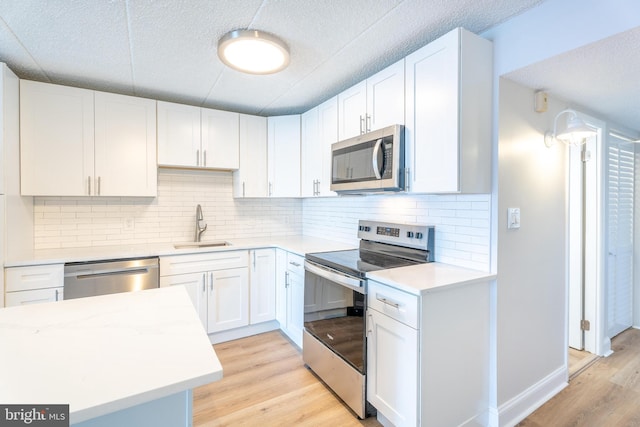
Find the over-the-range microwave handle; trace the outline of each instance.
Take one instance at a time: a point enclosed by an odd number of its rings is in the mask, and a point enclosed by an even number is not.
[[[325,267],[321,267],[312,262],[305,260],[305,264],[304,266],[305,270],[310,272],[318,276],[326,279],[364,294],[364,281],[344,275],[338,272],[330,270]]]
[[[376,179],[381,179],[382,177],[380,172],[380,168],[378,162],[378,157],[380,149],[381,146],[383,142],[382,138],[381,138],[376,141],[376,142],[374,146],[372,158],[372,165]]]

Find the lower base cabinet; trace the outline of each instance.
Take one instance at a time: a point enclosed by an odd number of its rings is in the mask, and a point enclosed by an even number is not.
[[[302,335],[304,324],[303,312],[304,302],[304,258],[296,254],[278,249],[276,255],[276,319],[279,321],[281,330],[299,347],[302,348]]]

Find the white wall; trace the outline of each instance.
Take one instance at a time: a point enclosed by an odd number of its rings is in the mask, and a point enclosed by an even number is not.
[[[349,196],[333,198],[317,198],[305,199],[303,203],[303,226],[305,235],[327,238],[357,245],[357,224],[360,219],[435,225],[435,260],[464,267],[488,271],[490,264],[490,195],[397,195]]]
[[[232,199],[232,175],[228,172],[160,170],[158,176],[158,198],[35,197],[34,218],[35,249],[100,246],[122,244],[159,243],[182,241],[190,241],[194,239],[196,205],[201,203],[208,228],[202,237],[203,241],[221,239],[298,235],[302,233],[302,201],[298,199]],[[127,219],[134,219],[134,230],[127,230]]]

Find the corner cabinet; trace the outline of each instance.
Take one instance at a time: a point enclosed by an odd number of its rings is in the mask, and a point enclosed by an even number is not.
[[[267,197],[268,193],[267,168],[267,117],[240,114],[239,118],[240,126],[239,144],[240,160],[239,169],[233,172],[233,196],[236,198],[242,198]]]
[[[405,58],[406,78],[406,113],[405,128],[406,162],[408,177],[408,191],[419,193],[489,193],[491,189],[492,133],[492,43],[464,29],[458,28],[411,54]]]
[[[31,196],[132,196],[155,197],[157,193],[156,138],[156,101],[153,100],[23,80],[20,83],[21,181],[21,194]]]
[[[281,116],[269,117],[267,126],[268,132],[268,193],[269,197],[300,197],[300,141],[301,137],[300,120],[300,115],[290,115],[288,116]]]
[[[301,115],[302,138],[301,143],[301,197],[336,196],[337,193],[330,191],[332,169],[331,144],[338,142],[338,97],[334,97]]]
[[[404,60],[401,60],[352,87],[338,94],[339,126],[338,138],[342,140],[392,125],[404,123],[404,112],[405,104],[404,83],[405,77]]]
[[[158,119],[158,162],[159,166],[211,169],[234,170],[239,168],[239,113],[203,108],[192,106],[158,101],[157,109]]]

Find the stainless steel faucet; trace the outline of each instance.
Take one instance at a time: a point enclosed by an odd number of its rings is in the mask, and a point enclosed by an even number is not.
[[[195,242],[200,242],[201,240],[201,236],[205,231],[207,229],[207,225],[205,222],[203,227],[202,225],[202,221],[204,220],[201,206],[199,203],[196,208],[196,212],[195,233]]]

